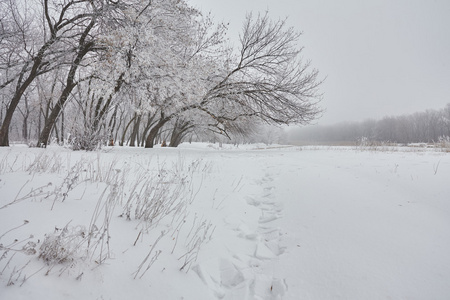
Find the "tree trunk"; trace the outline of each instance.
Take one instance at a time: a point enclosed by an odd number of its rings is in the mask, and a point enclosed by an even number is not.
[[[56,141],[58,145],[60,142],[60,138],[58,130],[58,127],[56,126],[55,125],[52,129],[52,133],[53,131],[56,137]]]
[[[112,101],[113,98],[116,93],[118,93],[121,88],[124,81],[123,79],[125,74],[126,73],[121,73],[121,74],[117,80],[116,83],[114,90],[109,96],[105,104],[104,104],[102,108],[101,105],[103,101],[103,97],[100,98],[97,103],[94,116],[93,128],[97,131],[99,124],[106,114],[111,105]]]
[[[27,143],[28,141],[28,114],[26,115],[24,115],[23,122],[22,133],[22,137]]]
[[[135,147],[136,143],[136,141],[140,125],[141,119],[141,115],[137,115],[135,112],[135,117],[136,119],[134,123],[133,130],[130,137],[130,141],[129,146],[131,147]],[[138,144],[139,146],[139,143]]]
[[[49,117],[46,121],[43,129],[40,135],[37,146],[40,147],[46,147],[52,129],[64,105],[73,89],[77,84],[75,81],[75,76],[79,66],[82,60],[87,53],[91,50],[94,45],[92,41],[86,43],[85,40],[91,30],[95,24],[95,19],[92,19],[91,21],[84,31],[80,38],[79,45],[79,50],[67,76],[66,86],[62,92],[58,101],[55,106],[51,112]]]
[[[57,40],[56,36],[52,36],[39,50],[34,58],[24,65],[18,78],[16,89],[14,95],[9,104],[3,121],[0,130],[0,146],[9,146],[9,129],[13,115],[22,96],[28,87],[37,77],[43,73],[45,73],[38,69],[42,68],[45,51],[47,51]],[[24,76],[27,70],[28,66],[31,61],[33,64],[27,78],[22,82]]]
[[[72,78],[67,80],[73,82],[67,82],[69,83],[63,91],[58,101],[55,106],[52,110],[49,116],[45,121],[45,125],[40,134],[39,141],[38,139],[37,147],[46,147],[48,143],[49,138],[54,125],[67,99],[75,85]]]
[[[129,127],[135,119],[136,118],[136,114],[128,123],[125,127],[122,135],[121,141],[119,143],[120,146],[123,146],[124,144],[125,139],[126,135],[126,131],[127,132]]]
[[[12,119],[14,113],[18,105],[23,94],[28,87],[37,75],[37,69],[41,63],[42,57],[38,64],[36,61],[27,79],[22,83],[23,76],[25,75],[27,65],[24,66],[18,80],[16,90],[12,99],[7,108],[6,113],[4,119],[0,128],[0,146],[9,146],[9,129]]]
[[[145,146],[145,137],[146,137],[148,132],[152,126],[155,122],[153,122],[155,118],[155,115],[150,115],[150,113],[149,113],[147,122],[146,126],[143,131],[142,136],[141,147]]]
[[[161,114],[162,117],[161,118],[155,126],[151,128],[145,142],[145,148],[153,148],[155,140],[158,134],[160,129],[171,119],[169,118],[164,118],[164,116],[165,115]]]
[[[64,110],[62,110],[61,115],[61,141],[63,145],[64,143]]]
[[[108,128],[107,129],[109,133],[108,139],[109,138],[111,142],[111,139],[113,144],[115,139],[114,134],[114,132],[117,121],[117,114],[118,106],[116,106],[108,124]],[[120,127],[120,122],[119,125]]]
[[[177,120],[173,129],[170,142],[169,147],[178,147],[181,143],[185,136],[188,134],[189,130],[193,128],[195,126],[186,122],[178,120]]]
[[[173,147],[174,148],[179,146],[179,145],[182,141],[183,136],[182,132],[176,132],[175,134],[173,133],[170,140],[169,147]]]

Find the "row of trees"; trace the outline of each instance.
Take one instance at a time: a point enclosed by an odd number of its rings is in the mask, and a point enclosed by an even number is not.
[[[335,143],[346,142],[356,142],[364,138],[372,141],[402,143],[430,143],[437,142],[441,139],[450,137],[450,102],[445,108],[438,110],[427,110],[423,112],[418,112],[410,115],[394,116],[385,117],[380,120],[367,120],[362,122],[346,123],[342,123],[330,126],[316,126],[297,130],[291,133],[290,139],[294,141],[313,142],[327,143],[331,142]]]
[[[282,20],[272,22],[267,15],[248,15],[244,23],[239,46],[234,49],[226,44],[227,25],[217,24],[182,0],[0,0],[0,146],[8,146],[10,139],[32,141],[37,146],[45,147],[52,139],[71,142],[77,149],[91,149],[108,141],[123,145],[153,147],[155,142],[165,140],[172,146],[176,146],[184,140],[214,135],[231,136],[243,136],[251,134],[263,124],[308,124],[321,113],[318,104],[320,100],[318,72],[301,59],[301,48],[297,45],[299,35]]]

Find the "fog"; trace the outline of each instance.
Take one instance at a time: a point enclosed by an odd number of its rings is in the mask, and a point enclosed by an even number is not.
[[[450,1],[443,0],[431,1],[388,0],[374,1],[361,1],[353,0],[335,1],[261,0],[245,1],[231,0],[227,1],[189,0],[190,3],[204,12],[210,11],[216,21],[229,22],[229,37],[231,43],[237,44],[241,24],[247,12],[268,12],[275,19],[287,17],[289,24],[299,31],[303,32],[299,45],[304,47],[303,54],[304,60],[310,60],[313,67],[319,69],[321,76],[326,79],[321,89],[324,94],[321,105],[326,111],[317,124],[327,125],[345,121],[360,121],[370,118],[377,119],[387,116],[393,116],[412,113],[429,109],[442,109],[450,100],[450,17]]]

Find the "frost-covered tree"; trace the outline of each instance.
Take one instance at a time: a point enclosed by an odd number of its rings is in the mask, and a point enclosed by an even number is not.
[[[53,132],[61,140],[66,131],[88,149],[108,139],[151,148],[162,137],[176,146],[189,135],[210,132],[228,136],[233,133],[248,132],[260,122],[271,124],[307,124],[321,113],[317,105],[319,100],[317,72],[301,61],[301,49],[297,44],[299,35],[283,21],[271,22],[267,15],[247,18],[241,38],[241,48],[234,50],[225,46],[226,25],[215,25],[211,19],[181,0],[154,0],[150,1],[130,0],[35,0],[32,11],[25,5],[32,1],[15,1],[0,0],[0,4],[11,12],[3,12],[0,60],[2,109],[0,114],[3,120],[0,132],[0,144],[7,145],[9,128],[15,109],[19,107],[25,132],[29,132],[28,123],[37,124],[39,135],[38,146],[46,146]],[[39,106],[39,121],[28,122],[30,117],[36,118],[31,109]],[[65,119],[64,110],[71,111]],[[14,47],[21,50],[11,52]]]
[[[317,79],[318,71],[309,69],[309,63],[302,63],[300,55],[302,49],[297,47],[297,40],[299,36],[292,28],[286,28],[285,21],[271,22],[267,15],[254,18],[249,14],[244,25],[244,30],[241,36],[241,44],[238,53],[230,51],[221,59],[215,58],[213,62],[205,61],[203,55],[201,63],[210,63],[211,68],[204,65],[195,73],[198,77],[195,86],[202,89],[196,89],[191,101],[177,101],[178,107],[174,114],[167,115],[161,115],[160,120],[168,120],[174,115],[183,115],[183,120],[190,120],[192,126],[197,125],[190,118],[196,117],[201,120],[201,125],[226,136],[230,131],[239,132],[241,122],[247,126],[253,122],[262,121],[269,124],[306,124],[318,116],[320,109],[316,106],[321,97],[317,90],[320,83]]]
[[[114,99],[127,99],[132,110],[132,126],[126,127],[125,131],[129,130],[134,137],[142,127],[146,147],[152,147],[155,139],[163,127],[174,119],[194,121],[198,116],[188,114],[201,99],[206,92],[209,84],[206,79],[220,67],[217,63],[225,50],[221,46],[224,40],[225,27],[221,25],[216,27],[208,17],[203,17],[200,12],[190,7],[183,1],[153,1],[142,7],[127,11],[128,24],[104,36],[103,42],[109,49],[103,60],[98,62],[97,88],[92,89],[92,93],[108,96],[109,101],[104,101],[104,97],[99,96],[95,111],[106,112],[115,108]],[[96,126],[107,115],[94,113]]]
[[[13,1],[1,0],[0,5],[0,92],[2,98],[0,136],[0,146],[9,146],[9,129],[13,115],[22,96],[35,77],[49,69],[43,66],[49,63],[45,62],[41,59],[40,53],[44,52],[47,46],[45,42],[39,50],[32,36],[36,33],[34,20],[36,16],[35,12],[30,8],[29,3],[21,0]]]
[[[66,103],[70,97],[73,90],[78,83],[83,80],[84,73],[80,73],[79,69],[88,65],[97,59],[97,53],[105,50],[99,39],[102,33],[118,25],[113,24],[123,20],[123,11],[132,6],[125,1],[97,0],[81,1],[67,1],[73,5],[81,3],[83,6],[78,8],[77,13],[73,18],[78,18],[72,22],[72,26],[77,28],[74,30],[70,30],[71,38],[68,42],[68,48],[73,50],[68,52],[69,54],[67,59],[69,64],[65,78],[64,87],[50,113],[40,134],[38,142],[38,146],[44,146],[48,143],[49,137],[57,119]],[[46,18],[51,32],[58,28],[58,22],[52,22],[55,18],[50,16],[50,10],[46,10]]]
[[[285,21],[271,22],[267,15],[254,18],[249,14],[244,25],[244,30],[241,36],[241,46],[237,55],[229,51],[227,57],[220,59],[216,57],[212,60],[206,55],[201,55],[199,59],[190,59],[185,75],[181,70],[180,84],[169,87],[177,86],[175,90],[158,99],[164,99],[165,107],[175,108],[171,113],[161,110],[160,122],[155,128],[162,125],[173,117],[179,115],[198,116],[212,128],[223,134],[227,134],[227,130],[238,126],[239,121],[254,118],[270,124],[306,124],[318,116],[320,109],[316,106],[321,97],[317,90],[320,83],[317,78],[318,74],[317,70],[309,70],[309,64],[301,61],[300,55],[301,51],[296,45],[299,35],[291,28],[286,28]],[[152,135],[148,135],[146,147],[152,147]],[[156,107],[163,107],[162,103]],[[184,120],[190,119],[184,116]]]
[[[6,105],[7,107],[0,131],[0,146],[7,146],[9,142],[8,137],[9,128],[14,113],[25,92],[39,76],[57,69],[65,68],[66,72],[64,87],[61,94],[56,97],[58,101],[54,106],[41,134],[40,142],[45,145],[49,134],[64,104],[77,80],[76,75],[85,55],[93,49],[92,34],[95,27],[121,5],[122,1],[98,0],[70,0],[50,1],[19,0],[15,1],[2,1],[1,6],[6,8],[5,22],[6,36],[2,31],[1,49],[6,49],[5,45],[9,45],[12,36],[17,39],[15,51],[21,55],[16,65],[6,64],[6,72],[14,74],[7,76],[2,86],[6,84],[14,86],[10,94]],[[1,51],[0,55],[2,62],[9,53]],[[9,32],[17,33],[11,36]]]

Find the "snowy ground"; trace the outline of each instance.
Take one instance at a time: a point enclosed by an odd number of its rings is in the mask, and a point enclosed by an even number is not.
[[[353,148],[299,147],[223,146],[200,144],[184,144],[178,149],[138,149],[113,147],[98,153],[72,152],[64,148],[32,149],[22,146],[0,148],[0,299],[319,299],[450,299],[450,154],[433,150],[403,148],[372,151]]]

